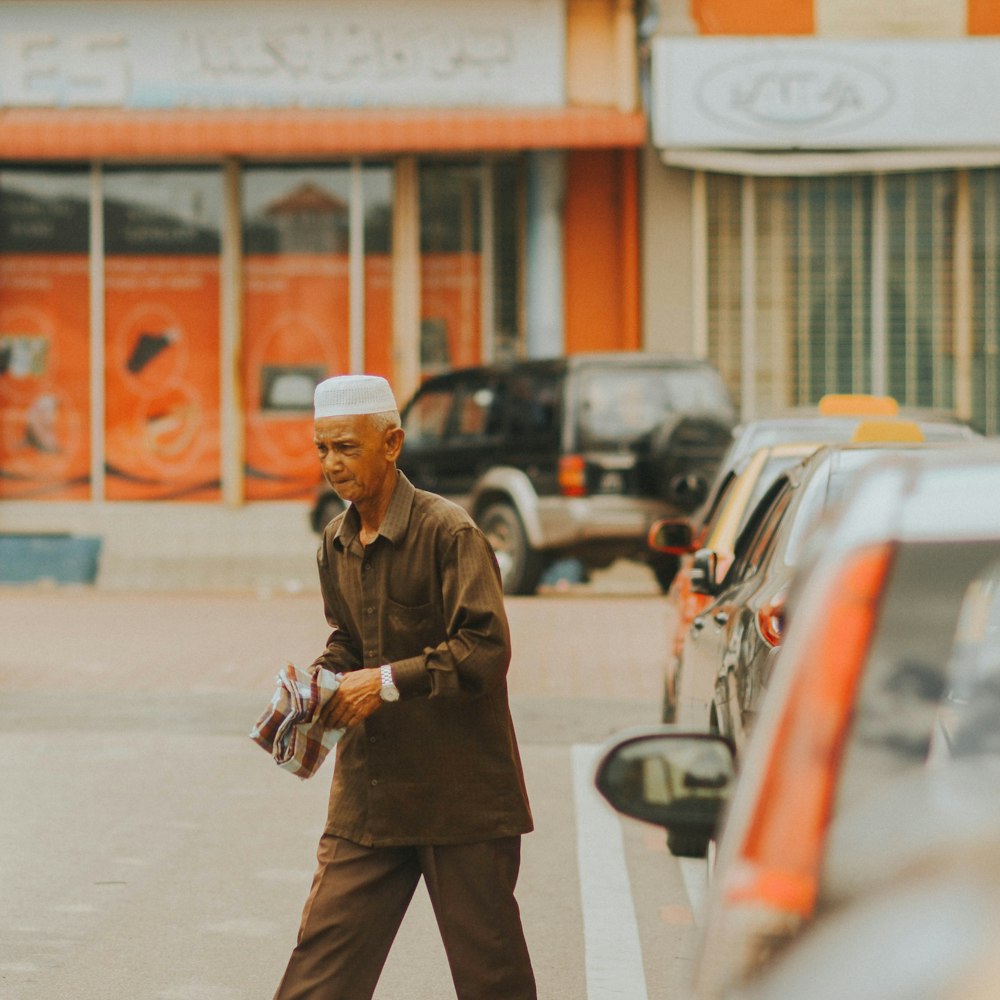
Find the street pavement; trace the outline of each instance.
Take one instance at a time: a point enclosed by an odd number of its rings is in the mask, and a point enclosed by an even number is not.
[[[268,1000],[294,942],[325,810],[330,770],[305,783],[280,770],[246,736],[273,691],[274,674],[284,662],[309,663],[327,637],[317,594],[109,593],[90,588],[0,587],[0,1000]],[[542,997],[635,1000],[676,993],[693,949],[693,918],[681,875],[655,830],[614,819],[614,833],[629,861],[642,969],[615,968],[615,955],[600,955],[600,935],[586,933],[594,918],[577,863],[582,809],[573,792],[574,754],[587,753],[622,728],[656,721],[666,603],[641,583],[632,591],[619,580],[615,587],[508,601],[515,646],[510,675],[511,696],[537,828],[526,840],[519,896]],[[408,914],[376,994],[377,1000],[438,1000],[454,994],[425,894],[421,890]],[[594,982],[639,975],[621,994]]]

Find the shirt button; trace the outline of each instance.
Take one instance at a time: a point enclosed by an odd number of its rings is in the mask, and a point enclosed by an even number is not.
[[[370,738],[369,736],[369,741],[371,744],[375,744],[377,742],[377,738],[375,736],[371,736]]]
[[[371,782],[372,787],[377,786],[378,782],[378,780],[376,779],[372,779]]]
[[[375,611],[373,606],[370,606],[366,608],[366,612],[367,614],[371,614]]]

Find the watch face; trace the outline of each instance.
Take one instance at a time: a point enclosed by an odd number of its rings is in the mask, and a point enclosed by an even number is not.
[[[398,689],[393,685],[387,685],[382,687],[380,692],[382,700],[389,702],[393,702],[398,701],[399,695]]]

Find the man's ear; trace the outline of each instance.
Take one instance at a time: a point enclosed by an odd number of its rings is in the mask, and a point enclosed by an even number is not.
[[[384,440],[386,456],[389,461],[395,461],[398,457],[400,453],[405,435],[405,433],[402,428],[397,427],[391,429],[386,432]]]

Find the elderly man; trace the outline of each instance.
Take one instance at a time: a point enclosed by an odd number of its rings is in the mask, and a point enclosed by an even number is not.
[[[325,478],[350,506],[326,527],[318,559],[326,617],[333,631],[315,665],[345,675],[329,706],[329,726],[347,729],[338,745],[327,820],[318,851],[318,865],[293,952],[275,1000],[364,1000],[370,998],[418,880],[426,882],[459,1000],[533,1000],[537,994],[514,893],[520,858],[520,836],[533,828],[507,696],[506,676],[511,650],[498,567],[488,542],[464,510],[436,495],[415,489],[395,465],[405,437],[389,383],[376,376],[340,376],[323,381],[315,390],[315,442]]]

